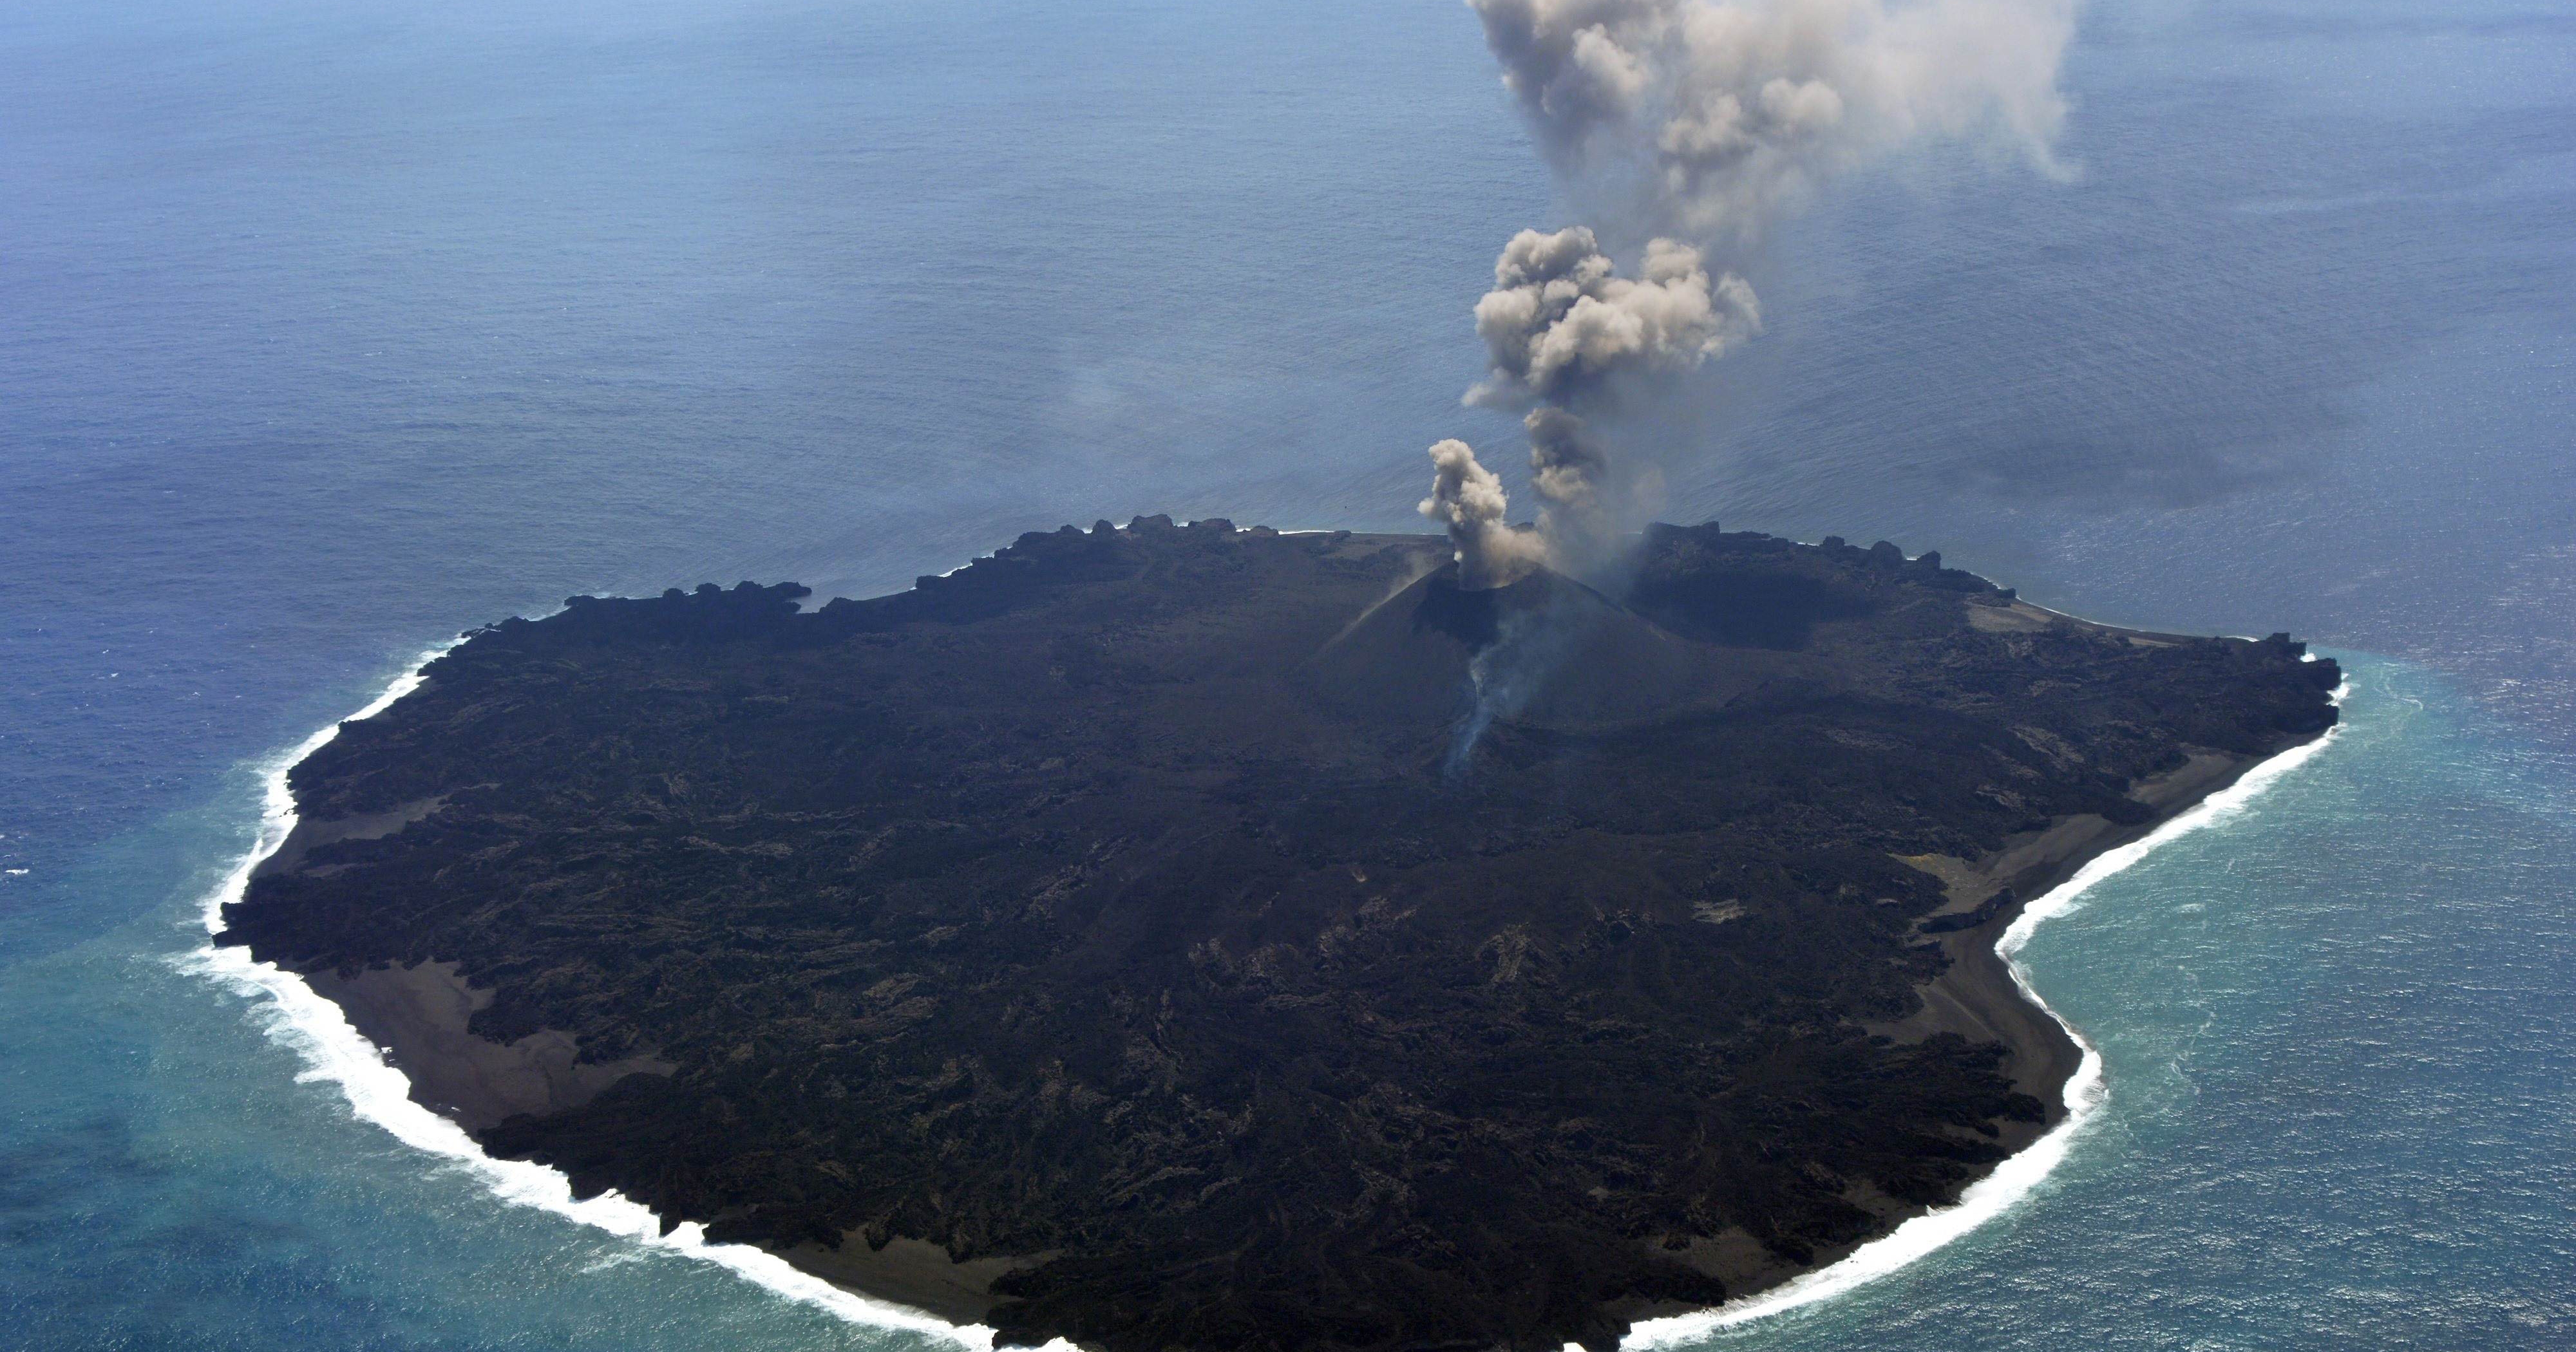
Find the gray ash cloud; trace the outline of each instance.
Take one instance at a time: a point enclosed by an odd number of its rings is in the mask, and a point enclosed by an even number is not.
[[[2074,21],[2069,0],[1471,0],[1509,89],[1559,175],[1578,198],[1599,203],[1600,225],[1517,232],[1497,258],[1494,287],[1474,307],[1490,373],[1467,393],[1467,403],[1529,410],[1532,468],[1543,507],[1538,555],[1506,525],[1502,485],[1459,441],[1435,446],[1436,485],[1423,510],[1448,523],[1464,570],[1497,586],[1542,560],[1577,571],[1600,564],[1603,543],[1652,506],[1648,473],[1626,474],[1585,422],[1759,334],[1762,308],[1749,282],[1722,261],[1746,251],[1827,179],[1933,142],[1964,143],[2056,176],[2066,172],[2051,150],[2067,111],[2057,76]],[[1635,267],[1623,271],[1601,237],[1638,241]]]

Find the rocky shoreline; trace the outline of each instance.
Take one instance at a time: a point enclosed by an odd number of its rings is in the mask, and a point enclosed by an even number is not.
[[[227,938],[301,971],[412,1074],[415,1094],[505,1154],[529,1155],[567,1169],[579,1189],[616,1188],[718,1236],[762,1242],[801,1268],[871,1296],[961,1321],[994,1323],[1005,1342],[1064,1336],[1104,1348],[1612,1343],[1635,1320],[1741,1297],[1832,1261],[1960,1188],[2049,1128],[2077,1050],[2062,1028],[2023,998],[1992,946],[2020,907],[2097,855],[2141,836],[2330,723],[2328,664],[2299,664],[2297,645],[2128,634],[2014,602],[1980,580],[1892,551],[1794,546],[1764,538],[1670,531],[1625,604],[1566,588],[1523,602],[1586,626],[1587,667],[1608,672],[1607,691],[1553,677],[1499,713],[1468,790],[1472,833],[1407,841],[1407,832],[1456,830],[1458,813],[1347,818],[1312,799],[1277,845],[1166,841],[1120,867],[1087,863],[1180,808],[1053,802],[1073,756],[1149,766],[1192,783],[1186,801],[1245,811],[1233,777],[1274,786],[1376,757],[1370,777],[1393,784],[1430,771],[1458,719],[1457,691],[1520,623],[1473,594],[1441,591],[1435,543],[1409,537],[1281,537],[1140,521],[1134,529],[1031,539],[944,582],[796,618],[780,588],[576,606],[556,621],[513,622],[472,639],[501,666],[441,662],[416,696],[336,742],[325,764],[297,769],[302,821],[231,916]],[[707,743],[637,755],[638,727],[727,744],[833,669],[828,654],[933,657],[992,634],[975,661],[1038,647],[1049,689],[1107,696],[1106,715],[1150,740],[1170,723],[1135,718],[1150,698],[1212,720],[1243,747],[1213,768],[1190,745],[1112,748],[1090,734],[1022,731],[1002,763],[976,773],[1012,784],[1007,802],[968,794],[930,818],[881,815],[892,826],[773,802],[687,810],[694,841],[672,807],[710,763],[742,774],[741,747],[709,763]],[[853,928],[849,956],[807,968],[850,992],[828,1017],[656,1015],[650,990],[676,981],[725,988],[715,968],[752,961],[785,936],[709,932],[776,909],[782,882],[754,882],[822,840],[851,860],[832,875],[880,878],[875,905],[971,873],[992,848],[959,850],[957,805],[993,801],[995,821],[1081,822],[1092,844],[1071,850],[1064,828],[1012,828],[1036,902],[985,920],[1002,948],[1043,930],[1055,945],[1012,955],[1006,983],[986,997],[1006,1024],[1026,989],[1065,969],[1110,997],[1061,1027],[1067,1041],[1123,1024],[1109,1062],[1015,1072],[977,1041],[992,1024],[941,993],[981,982],[940,961],[978,914],[913,895],[908,941]],[[1374,1122],[1347,1193],[1382,1213],[1359,1221],[1384,1258],[1297,1257],[1283,1250],[1209,1283],[1115,1236],[1192,1233],[1256,1187],[1274,1207],[1345,1184],[1295,1173],[1265,1176],[1259,1125]],[[822,1048],[914,1057],[914,1128],[805,1150],[811,1175],[725,1165],[725,1136],[673,1128],[711,1106],[754,1112],[763,1095],[793,1111],[752,1141],[849,1098],[849,1081],[746,1081],[725,1066],[777,1066],[776,1029]],[[619,803],[596,780],[521,792],[559,776],[546,684],[585,667],[607,690],[662,689],[684,672],[768,674],[681,719],[620,717]],[[1690,1183],[1687,1143],[1652,1145],[1657,1099],[1709,1121],[1806,1118],[1815,1161],[1778,1175],[1722,1146]],[[653,902],[607,835],[723,852],[732,878],[700,881],[743,900],[732,920]],[[1233,887],[1245,899],[1183,926],[1199,936],[1170,959],[1126,930],[1104,967],[1100,924],[1133,924],[1097,910],[1069,929],[1065,904],[1107,884],[1170,924],[1177,899]],[[892,1162],[927,1144],[922,1124],[964,1111],[991,1121],[956,1136],[1039,1128],[987,1173]],[[1642,734],[1730,739],[1750,787],[1713,783],[1667,757],[1619,763],[1621,779],[1587,779]],[[1441,1170],[1474,1169],[1479,1134],[1541,1174],[1526,1197],[1439,1201]],[[1086,1185],[1071,1173],[996,1226],[992,1187],[1024,1197],[1043,1161],[1092,1149],[1094,1178],[1123,1177],[1091,1222],[1059,1195]],[[1306,721],[1252,731],[1222,714],[1242,690],[1190,688],[1286,679]],[[1958,765],[2010,762],[2013,774],[1959,794],[1877,762],[1935,753]],[[1061,1133],[1098,1133],[1102,1107],[1180,1114],[1134,1144],[1064,1145]],[[1617,783],[1637,798],[1617,815],[1529,797],[1511,784]],[[1312,1078],[1299,1090],[1263,1088],[1228,1110],[1215,1088],[1233,1058]],[[521,720],[508,763],[458,752],[459,714]],[[939,1089],[938,1062],[904,1049],[962,1036],[979,1049],[967,1099]],[[1454,1310],[1373,1309],[1337,1282],[1447,1289]],[[1253,653],[1253,674],[1210,670],[1205,653],[1256,615],[1274,651]],[[1074,635],[1126,624],[1138,601],[1179,643],[1123,629],[1107,649],[1025,617],[1075,612]],[[1742,1012],[1690,1009],[1660,1028],[1613,1011],[1684,991]],[[1474,1309],[1480,1280],[1523,1289],[1533,1279],[1563,1294],[1516,1310]],[[1771,834],[1730,835],[1707,803],[1752,791]],[[886,866],[904,820],[940,822],[945,845]],[[1439,1257],[1479,1215],[1519,1213],[1468,1259]],[[502,946],[491,925],[578,931],[605,941]],[[1210,1059],[1191,1044],[1232,1023],[1277,1027]],[[711,1208],[684,1175],[712,1164],[743,1180]],[[1152,880],[1155,855],[1200,856],[1180,892]],[[782,1224],[824,1194],[893,1201]],[[1739,977],[1708,983],[1749,960],[1774,964],[1786,996]],[[1283,730],[1296,748],[1288,780],[1262,769]],[[1803,805],[1834,783],[1856,825]],[[1456,1098],[1460,1065],[1488,1083],[1485,1106]],[[1203,1317],[1211,1301],[1245,1310],[1232,1337]],[[1116,1222],[1121,1197],[1157,1196],[1148,1218]],[[1780,832],[1804,832],[1824,854],[1783,854]],[[1782,722],[1798,722],[1790,760],[1767,751]],[[775,980],[746,970],[729,979],[773,1001]],[[1086,662],[1145,653],[1145,666],[1082,672]],[[1124,986],[1161,986],[1158,1020]],[[1556,1208],[1584,1230],[1550,1247]],[[1581,1082],[1595,1074],[1632,1090],[1609,1100]],[[1385,1132],[1467,1131],[1407,1145]],[[1797,758],[1836,760],[1811,786]],[[1905,979],[1888,987],[1869,962],[1897,962]],[[995,687],[1024,703],[1031,671]],[[709,1045],[710,1021],[752,1037]],[[1534,1068],[1561,1054],[1544,1048],[1565,1039],[1566,1072]],[[1855,694],[1817,706],[1818,681]],[[1176,980],[1204,1012],[1175,1012]],[[1661,1082],[1700,1075],[1698,1099]],[[1594,1178],[1593,1201],[1554,1190]],[[1670,860],[1716,870],[1677,881]],[[1281,923],[1280,908],[1302,906],[1314,919]]]
[[[1924,1007],[1905,1019],[1868,1025],[1871,1033],[1911,1042],[1940,1031],[2005,1044],[2014,1087],[2047,1105],[2044,1120],[2006,1124],[1999,1140],[2011,1154],[2023,1150],[2064,1119],[2062,1094],[2082,1051],[2055,1018],[2026,998],[1995,947],[2027,903],[2066,882],[2093,859],[2144,837],[2236,783],[2249,769],[2310,739],[2302,736],[2262,756],[2201,753],[2183,767],[2132,786],[2132,795],[2156,808],[2153,819],[2120,827],[2098,817],[2028,834],[1976,864],[1948,860],[1938,869],[1952,904],[1920,927],[1938,935],[1951,964],[1940,976],[1916,988]],[[579,1065],[573,1039],[548,1029],[506,1045],[467,1032],[471,1011],[490,1002],[491,992],[473,990],[444,962],[415,967],[372,969],[345,980],[333,972],[306,973],[306,979],[411,1078],[415,1100],[471,1129],[487,1128],[516,1114],[546,1115],[579,1107],[626,1073],[667,1074],[675,1067],[648,1057]],[[1053,1254],[987,1256],[960,1261],[927,1240],[896,1235],[876,1249],[856,1229],[831,1248],[809,1240],[778,1252],[795,1267],[870,1299],[892,1302],[963,1326],[981,1324],[999,1300],[991,1285],[1007,1273],[1041,1264]],[[1889,1204],[1879,1214],[1880,1230],[1855,1243],[1819,1250],[1810,1264],[1785,1264],[1743,1241],[1709,1243],[1706,1267],[1727,1282],[1729,1300],[1756,1295],[1835,1262],[1925,1208]],[[1636,1303],[1621,1313],[1636,1321],[1690,1312],[1698,1306]],[[294,859],[293,837],[275,858]]]

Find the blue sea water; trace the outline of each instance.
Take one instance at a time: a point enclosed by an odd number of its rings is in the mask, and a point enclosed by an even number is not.
[[[1511,461],[1509,423],[1456,405],[1479,365],[1466,313],[1511,230],[1572,219],[1499,92],[1471,16],[1451,3],[458,3],[26,0],[0,12],[0,939],[0,1348],[888,1348],[936,1341],[850,1323],[707,1265],[494,1199],[484,1180],[361,1121],[243,995],[186,969],[201,903],[254,838],[265,766],[458,629],[588,592],[785,576],[853,595],[898,587],[1029,529],[1157,510],[1295,525],[1406,526],[1430,439],[1463,433]],[[2103,1051],[2110,1096],[2048,1183],[1990,1227],[1854,1293],[1709,1336],[1727,1347],[2561,1347],[2576,1337],[2576,427],[2576,20],[2560,4],[2102,0],[2069,55],[2071,185],[1935,156],[1834,188],[1749,264],[1771,331],[1619,436],[1665,464],[1673,518],[1936,548],[2049,604],[2111,620],[2227,632],[2291,629],[2353,653],[2349,730],[2237,816],[2164,847],[2043,928],[2022,956],[2040,990]]]

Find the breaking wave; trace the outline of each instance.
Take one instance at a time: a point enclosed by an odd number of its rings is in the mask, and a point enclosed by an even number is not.
[[[254,845],[203,902],[201,917],[209,942],[180,959],[181,968],[207,977],[252,1002],[252,1017],[272,1041],[296,1053],[306,1065],[297,1080],[337,1085],[354,1116],[383,1129],[405,1145],[464,1167],[495,1196],[511,1204],[542,1210],[655,1249],[718,1266],[780,1295],[854,1323],[938,1336],[981,1352],[991,1352],[993,1333],[984,1326],[958,1326],[920,1312],[859,1296],[806,1273],[755,1245],[707,1243],[701,1224],[684,1222],[664,1235],[660,1219],[649,1209],[613,1191],[576,1200],[566,1175],[538,1163],[497,1159],[485,1153],[462,1127],[412,1100],[409,1079],[348,1022],[341,1010],[292,971],[251,958],[246,947],[216,947],[210,939],[223,928],[222,908],[242,897],[257,866],[281,846],[298,819],[287,778],[292,767],[338,735],[336,722],[261,769],[265,802]],[[420,687],[423,669],[462,639],[432,647],[402,676],[346,721],[369,719]]]
[[[242,897],[257,866],[280,848],[298,820],[287,777],[292,767],[334,739],[342,724],[334,722],[262,768],[263,808],[254,844],[203,901],[200,916],[208,941],[179,960],[183,969],[209,978],[252,1003],[252,1017],[271,1040],[297,1054],[306,1064],[297,1081],[335,1084],[355,1117],[381,1128],[406,1145],[468,1169],[497,1199],[553,1214],[660,1251],[719,1267],[791,1300],[857,1324],[929,1334],[981,1352],[993,1352],[993,1329],[959,1324],[839,1288],[754,1245],[709,1243],[695,1221],[663,1231],[659,1216],[615,1191],[577,1200],[566,1175],[543,1164],[492,1158],[462,1127],[412,1100],[408,1077],[296,973],[210,941],[223,927],[222,909]],[[2229,786],[2139,840],[2096,856],[2061,885],[2026,905],[1995,945],[2025,998],[2058,1020],[2083,1053],[2064,1089],[2065,1115],[2058,1126],[1966,1189],[1957,1203],[1916,1216],[1837,1262],[1777,1287],[1696,1313],[1639,1322],[1622,1347],[1666,1347],[1833,1298],[1909,1266],[1997,1218],[2031,1195],[2066,1157],[2108,1098],[2102,1058],[2034,989],[2017,955],[2044,921],[2072,911],[2090,889],[2173,839],[2240,814],[2265,789],[2335,740],[2340,724],[2325,735],[2261,762]],[[421,686],[425,667],[462,641],[462,636],[424,651],[410,669],[343,722],[370,719]],[[2333,693],[2340,706],[2349,684]],[[1059,1339],[1050,1352],[1069,1352]]]
[[[2026,905],[1995,945],[2023,996],[2057,1021],[2082,1051],[2080,1063],[2063,1088],[2065,1115],[2056,1127],[1965,1189],[1956,1203],[1912,1218],[1835,1263],[1767,1290],[1690,1314],[1638,1322],[1623,1342],[1623,1348],[1666,1347],[1827,1300],[1899,1271],[1998,1218],[2032,1194],[2060,1164],[2096,1118],[2109,1093],[2099,1051],[2039,996],[2017,956],[2043,922],[2074,910],[2090,888],[2132,866],[2166,842],[2241,814],[2266,788],[2320,751],[2343,730],[2340,722],[2324,735],[2260,762],[2228,786],[2138,840],[2095,856],[2063,883]],[[2351,688],[2348,682],[2332,694],[2339,707]]]

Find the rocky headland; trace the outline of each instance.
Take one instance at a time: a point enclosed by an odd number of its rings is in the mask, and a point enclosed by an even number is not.
[[[2293,644],[2119,631],[2041,610],[1930,555],[1657,526],[1606,590],[1543,571],[1501,589],[1462,591],[1441,538],[1276,532],[1146,519],[1034,536],[902,594],[805,610],[793,584],[598,600],[480,630],[428,667],[422,687],[293,767],[299,826],[228,913],[221,939],[304,974],[494,1154],[535,1159],[850,1286],[1034,1343],[1060,1336],[1111,1352],[1611,1346],[1634,1319],[1716,1303],[1828,1261],[1958,1192],[2053,1121],[2075,1048],[2016,992],[1991,946],[2019,903],[2332,723],[2336,669]]]

